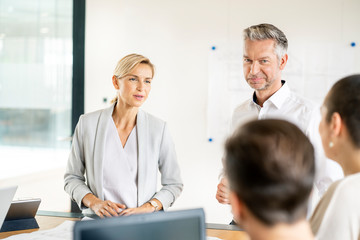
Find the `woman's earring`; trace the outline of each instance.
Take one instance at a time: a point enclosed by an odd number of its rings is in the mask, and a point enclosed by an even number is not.
[[[329,143],[329,148],[331,148],[335,145],[334,144],[331,140]]]

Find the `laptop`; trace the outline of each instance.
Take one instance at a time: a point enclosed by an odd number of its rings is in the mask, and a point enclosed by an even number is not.
[[[5,219],[6,221],[13,220],[23,219],[34,218],[36,214],[40,204],[41,200],[40,198],[36,198],[32,199],[22,200],[12,201],[12,202],[9,209]]]
[[[2,226],[5,218],[14,196],[17,189],[17,186],[11,186],[13,187],[1,188],[0,189],[0,230]]]
[[[185,240],[206,240],[205,221],[205,217],[203,209],[192,209],[190,210],[186,210],[166,212],[160,211],[155,213],[151,213],[127,216],[123,216],[110,218],[93,220],[76,222],[74,227],[73,240],[129,240]]]

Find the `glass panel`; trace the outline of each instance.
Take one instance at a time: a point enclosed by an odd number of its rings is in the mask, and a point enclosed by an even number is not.
[[[63,170],[69,153],[71,129],[72,54],[72,0],[0,0],[0,157],[1,161],[0,176],[0,186],[9,183],[20,184],[17,179],[24,179],[24,175],[33,176],[42,176],[46,173],[60,169],[57,173]],[[17,196],[23,197],[21,193],[29,192],[31,196],[38,197],[37,193],[45,195],[32,189],[40,186],[32,186],[32,182],[27,182],[26,188],[19,185]],[[46,180],[50,182],[55,181],[63,181],[59,173],[61,179]],[[43,202],[41,206],[49,204]]]

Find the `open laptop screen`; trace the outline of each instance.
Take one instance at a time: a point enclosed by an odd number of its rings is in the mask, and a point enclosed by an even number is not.
[[[76,222],[74,229],[74,240],[93,240],[97,239],[108,240],[172,240],[205,240],[206,236],[205,229],[205,219],[203,209],[192,209],[194,210],[189,210],[166,212],[159,212],[148,214],[135,215],[126,217],[118,217],[99,220]]]
[[[13,198],[15,194],[17,187],[18,186],[12,186],[14,187],[1,188],[0,191],[0,229],[1,229],[3,222],[10,206]]]

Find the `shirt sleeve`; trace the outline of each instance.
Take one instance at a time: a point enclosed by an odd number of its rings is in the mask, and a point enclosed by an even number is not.
[[[162,187],[159,192],[156,193],[153,198],[158,199],[162,204],[164,210],[167,210],[174,202],[178,197],[182,191],[183,187],[183,183],[181,179],[180,172],[180,168],[178,164],[174,144],[171,137],[166,122],[164,126],[162,139],[160,147],[159,162],[159,170],[161,174],[161,181]]]
[[[85,182],[86,180],[84,175],[85,171],[85,164],[84,153],[82,125],[82,116],[81,116],[75,130],[72,142],[71,152],[70,153],[64,177],[64,190],[70,195],[71,199],[75,201],[78,205],[80,209],[86,209],[86,207],[82,204],[82,200],[85,195],[92,192],[91,191]]]

